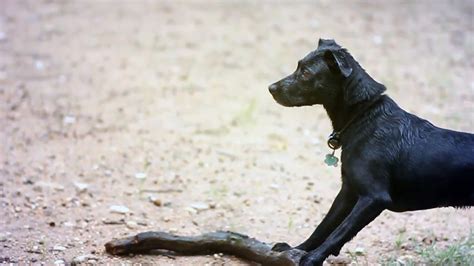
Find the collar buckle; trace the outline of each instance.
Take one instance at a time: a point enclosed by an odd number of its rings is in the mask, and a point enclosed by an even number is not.
[[[332,132],[327,141],[327,145],[332,149],[335,150],[340,148],[342,144],[341,143],[340,136],[340,132]]]

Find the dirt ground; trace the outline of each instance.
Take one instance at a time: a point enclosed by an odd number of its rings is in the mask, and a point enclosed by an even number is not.
[[[149,230],[163,230],[185,235],[224,229],[237,231],[268,242],[287,241],[294,246],[308,237],[327,211],[340,186],[339,169],[325,166],[322,161],[328,150],[324,141],[332,129],[323,107],[284,108],[275,103],[267,90],[268,85],[294,70],[297,60],[316,47],[318,37],[333,38],[346,47],[373,77],[387,86],[389,94],[405,109],[430,120],[438,126],[472,132],[474,128],[474,1],[464,1],[289,1],[29,1],[1,0],[0,5],[0,189],[0,262],[63,264],[88,254],[92,263],[137,263],[167,265],[246,265],[245,261],[223,255],[192,257],[138,256],[119,258],[105,254],[103,244],[110,239]],[[474,228],[474,209],[455,209],[447,208],[418,212],[394,213],[386,211],[343,248],[341,255],[360,254],[352,259],[354,264],[380,264],[391,258],[418,258],[415,248],[435,242],[438,246],[448,245],[467,237]],[[114,205],[125,208],[127,213],[113,213]]]

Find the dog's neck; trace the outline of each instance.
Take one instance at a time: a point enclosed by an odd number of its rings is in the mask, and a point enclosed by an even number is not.
[[[373,98],[365,100],[355,104],[348,104],[344,99],[344,90],[358,90],[365,87],[365,88],[373,86],[382,86],[373,79],[361,68],[356,70],[356,72],[342,84],[341,83],[342,88],[337,96],[336,102],[328,103],[323,105],[332,123],[334,132],[339,132],[344,129],[360,117],[364,111],[368,111],[376,100],[380,98],[380,94],[373,97]]]
[[[334,104],[326,104],[324,105],[323,105],[331,121],[332,125],[334,131],[338,131],[342,129],[349,120],[350,119],[350,115],[352,112],[350,107],[348,106],[342,105],[344,106],[338,106]],[[343,101],[342,96],[338,96],[338,98],[337,102]]]

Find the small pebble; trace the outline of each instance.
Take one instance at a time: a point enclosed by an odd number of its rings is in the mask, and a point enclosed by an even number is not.
[[[76,117],[71,115],[66,115],[65,117],[64,115],[63,122],[65,124],[74,124],[76,121]]]
[[[62,251],[66,250],[66,247],[59,245],[55,245],[52,250],[55,251]]]
[[[36,60],[34,63],[36,69],[39,70],[44,70],[45,66],[44,62],[43,62],[40,60]]]
[[[197,210],[191,207],[186,207],[185,210],[192,214],[196,214],[199,212]]]
[[[66,265],[66,264],[65,260],[61,259],[59,259],[55,261],[54,264],[57,265]]]
[[[201,211],[206,210],[210,208],[209,204],[202,202],[195,202],[190,205],[190,207],[198,211]]]
[[[336,257],[332,255],[328,257],[326,261],[330,264],[333,265],[348,265],[352,263],[351,258],[348,257],[343,255],[340,255]]]
[[[127,206],[117,205],[114,205],[110,206],[110,211],[113,213],[126,214],[130,212],[129,208],[125,207]]]
[[[127,228],[132,229],[134,229],[138,227],[138,223],[134,221],[128,221],[124,224],[126,224]]]
[[[147,174],[143,172],[137,172],[139,173],[135,173],[135,178],[138,179],[145,179],[147,176]]]
[[[68,222],[64,222],[63,225],[63,226],[68,227],[74,227],[76,224],[72,222],[66,221]]]
[[[374,34],[373,39],[374,44],[379,45],[383,43],[383,37],[380,35],[375,35]]]
[[[152,201],[155,206],[161,207],[162,205],[162,203],[160,199],[155,199]]]
[[[274,183],[270,185],[270,188],[274,190],[279,190],[280,186],[277,184]]]
[[[29,253],[41,254],[43,253],[36,244],[35,246],[34,244],[34,246],[27,250],[25,251]]]
[[[74,187],[75,185],[76,190],[78,193],[82,193],[86,192],[89,186],[88,184],[80,182],[74,182]]]
[[[87,254],[83,255],[77,256],[72,259],[71,264],[72,266],[77,265],[83,264],[87,263],[92,264],[96,263],[98,261],[98,257],[94,255],[90,254]]]
[[[365,253],[365,249],[361,247],[356,247],[355,250],[355,255],[360,256],[364,255]]]

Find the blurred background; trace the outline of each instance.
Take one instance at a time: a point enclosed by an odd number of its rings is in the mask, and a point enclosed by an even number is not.
[[[149,230],[163,230],[185,235],[217,230],[234,230],[268,242],[287,241],[294,246],[307,238],[326,213],[340,186],[340,169],[324,166],[324,155],[329,152],[325,142],[332,129],[323,107],[284,108],[275,103],[267,89],[268,85],[295,70],[297,61],[316,48],[318,38],[332,38],[349,50],[373,78],[386,85],[388,94],[403,108],[429,120],[439,126],[473,133],[474,89],[474,1],[107,1],[27,1],[1,0],[0,5],[0,189],[0,262],[69,263],[73,261],[108,263],[151,263],[163,265],[246,265],[244,261],[222,255],[195,257],[140,256],[117,258],[104,254],[103,244],[113,238]],[[342,249],[341,256],[359,265],[373,264],[436,263],[439,258],[461,259],[450,262],[463,264],[474,256],[474,209],[439,209],[420,212],[394,213],[386,211]]]

